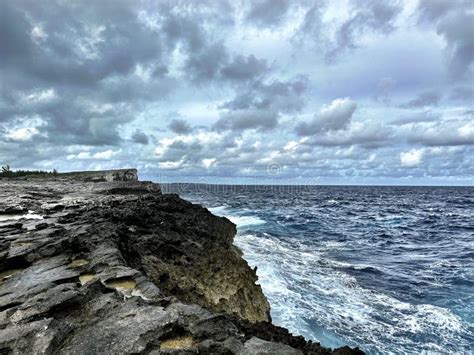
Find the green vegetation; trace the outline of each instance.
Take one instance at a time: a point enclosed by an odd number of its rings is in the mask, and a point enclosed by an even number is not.
[[[58,175],[58,173],[55,169],[51,171],[37,170],[18,170],[14,171],[9,167],[11,166],[7,165],[1,167],[0,176],[0,178],[12,178],[28,176],[54,176]]]

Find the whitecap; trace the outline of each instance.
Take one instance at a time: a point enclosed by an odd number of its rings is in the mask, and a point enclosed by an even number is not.
[[[238,228],[255,225],[259,225],[267,223],[265,221],[256,216],[237,216],[229,215],[227,216],[226,216],[230,221],[237,225]]]
[[[252,267],[256,265],[260,284],[271,305],[271,314],[275,324],[286,327],[292,332],[316,341],[324,341],[323,345],[331,347],[339,346],[341,342],[354,346],[359,346],[369,352],[401,352],[410,347],[414,352],[450,350],[469,347],[464,336],[468,333],[460,318],[447,309],[429,304],[414,305],[397,299],[384,293],[362,287],[355,277],[341,270],[341,266],[361,269],[374,266],[362,264],[352,264],[334,261],[323,257],[325,253],[316,247],[307,246],[290,242],[267,235],[248,233],[236,236],[235,243],[244,252],[244,257]],[[438,343],[433,342],[433,338],[442,340]]]
[[[222,206],[217,206],[208,208],[209,211],[213,214],[219,216],[225,216],[229,213],[228,210],[228,206],[224,205],[220,205]]]
[[[38,214],[34,213],[34,211],[28,211],[28,213],[24,214],[14,214],[0,215],[0,222],[16,220],[29,219],[43,219],[43,216],[42,216]]]
[[[257,216],[247,215],[232,214],[230,210],[229,211],[229,206],[224,205],[208,208],[210,212],[215,215],[225,217],[235,224],[238,228],[256,225],[261,225],[267,222]]]

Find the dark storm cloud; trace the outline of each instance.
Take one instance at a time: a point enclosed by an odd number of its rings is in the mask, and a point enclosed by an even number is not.
[[[425,92],[421,93],[415,98],[402,105],[401,107],[406,108],[416,108],[430,106],[437,106],[440,101],[442,97],[443,96],[439,93],[435,91],[428,91],[430,92]]]
[[[227,78],[231,80],[246,80],[255,78],[266,72],[268,68],[265,60],[259,60],[253,55],[246,57],[241,55],[237,55],[232,61],[222,68],[221,72],[223,77]]]
[[[216,122],[213,128],[219,131],[227,130],[238,131],[243,131],[249,129],[255,129],[259,131],[265,131],[273,129],[277,127],[279,118],[281,114],[287,114],[299,112],[305,104],[304,95],[306,91],[308,82],[307,78],[300,76],[287,81],[273,80],[269,82],[256,81],[251,84],[246,91],[242,91],[232,100],[224,103],[221,107],[220,119]]]
[[[1,75],[5,91],[12,93],[10,99],[2,95],[3,119],[9,120],[20,116],[37,115],[46,122],[45,130],[49,141],[59,144],[75,143],[96,145],[120,143],[121,138],[118,132],[119,125],[132,121],[135,116],[133,112],[137,107],[140,94],[147,90],[135,90],[137,78],[133,74],[138,65],[145,66],[156,73],[166,71],[161,59],[162,46],[154,33],[140,22],[137,10],[130,1],[111,1],[91,2],[86,7],[74,2],[67,3],[52,1],[41,3],[30,1],[2,2],[2,47],[2,58]],[[44,99],[38,94],[28,94],[32,89],[41,92],[54,91],[55,99]],[[27,101],[28,96],[37,95],[38,99]],[[150,87],[155,87],[155,93],[162,90],[156,90],[156,84],[152,82]]]
[[[0,41],[2,48],[2,54],[1,59],[2,67],[10,64],[14,62],[30,55],[31,53],[32,40],[29,34],[31,30],[31,25],[19,8],[15,8],[6,2],[2,2],[0,14]]]
[[[149,139],[147,135],[144,133],[138,130],[136,130],[133,134],[132,136],[132,140],[136,143],[146,145],[149,143]]]
[[[319,0],[314,3],[306,12],[300,29],[296,34],[294,39],[300,40],[299,42],[308,38],[316,42],[321,42],[323,35],[324,29],[324,25],[322,19],[323,15],[323,11],[326,4],[326,0]]]
[[[217,78],[221,70],[228,61],[229,60],[226,47],[221,43],[215,43],[208,46],[200,48],[200,49],[189,54],[186,66],[186,73],[192,77],[195,82],[203,82],[212,81]]]
[[[134,165],[153,174],[162,169],[173,169],[177,176],[205,173],[236,177],[267,169],[269,161],[280,161],[289,177],[301,174],[363,174],[364,169],[387,176],[402,176],[407,173],[392,168],[400,165],[400,151],[423,150],[424,168],[430,163],[442,174],[471,169],[473,144],[472,105],[474,97],[471,82],[472,57],[469,21],[473,13],[471,0],[421,1],[419,7],[407,6],[404,1],[350,0],[335,3],[327,0],[303,0],[298,2],[271,0],[235,2],[206,0],[139,0],[64,1],[0,0],[0,162],[15,162],[14,167],[37,168],[93,169]],[[454,76],[446,78],[441,61],[444,52]],[[437,31],[442,40],[417,45],[416,41],[433,40],[433,31]],[[409,27],[415,8],[420,18],[418,26]],[[464,167],[450,160],[453,153],[464,158]],[[344,99],[331,103],[331,99],[346,96],[357,98],[358,109],[353,101]],[[426,91],[417,97],[418,90],[430,90],[434,88],[444,95]],[[440,155],[439,160],[429,160],[431,150]],[[407,103],[406,110],[389,102]],[[354,48],[360,48],[353,56],[344,55]],[[328,66],[324,60],[337,61],[337,65]],[[330,103],[319,111],[321,101]],[[402,3],[406,10],[400,13]]]
[[[168,124],[168,128],[173,132],[177,134],[188,134],[192,132],[193,130],[189,123],[183,119],[174,119]]]
[[[160,51],[160,41],[151,39],[153,33],[139,22],[136,10],[129,1],[111,1],[91,2],[89,6],[79,6],[75,3],[66,3],[51,1],[43,4],[31,1],[20,1],[18,2],[5,2],[2,6],[7,13],[5,27],[10,28],[9,38],[20,42],[21,46],[9,48],[6,60],[6,68],[28,75],[39,83],[54,85],[93,85],[109,75],[127,75],[138,62],[145,63],[158,60]],[[13,26],[9,22],[22,24]],[[39,34],[35,34],[35,28]]]
[[[273,27],[281,24],[285,17],[290,7],[290,0],[254,0],[249,2],[249,7],[245,16],[245,20],[249,23],[255,26],[260,27]]]
[[[357,47],[357,37],[366,32],[388,34],[394,30],[394,21],[402,10],[402,8],[397,0],[384,1],[374,0],[352,0],[353,10],[349,19],[340,26],[336,33],[336,45],[325,54],[328,61],[333,61],[343,52],[348,49],[353,49]]]
[[[214,81],[227,80],[239,82],[255,79],[267,73],[268,68],[265,60],[259,60],[253,54],[247,57],[240,55],[233,57],[228,53],[228,50],[223,43],[219,42],[203,47],[197,51],[189,52],[185,70],[187,75],[189,75],[195,83],[208,83]]]
[[[186,59],[184,80],[204,81],[221,80],[247,80],[267,69],[266,63],[252,56],[232,56],[221,42],[210,41],[203,24],[216,19],[216,11],[224,8],[229,11],[220,11],[219,24],[231,23],[233,7],[222,1],[217,7],[210,3],[203,2],[197,7],[194,2],[143,2],[141,7],[129,0],[105,0],[97,2],[89,1],[87,6],[74,2],[49,1],[41,4],[33,1],[1,2],[0,38],[2,46],[1,70],[2,84],[0,103],[2,111],[1,120],[5,122],[18,117],[36,115],[45,121],[46,139],[55,144],[80,144],[103,145],[118,144],[122,139],[119,133],[120,126],[132,121],[148,102],[163,100],[176,86],[177,79],[168,77],[168,66],[173,52],[180,44]],[[34,89],[39,92],[53,90],[56,94],[55,99],[26,102],[24,98]],[[160,23],[154,23],[149,17],[160,13]]]
[[[233,110],[254,109],[275,111],[285,113],[294,113],[300,111],[305,104],[304,95],[308,86],[308,79],[302,75],[286,81],[278,80],[274,80],[266,83],[261,81],[255,82],[245,91],[241,91],[234,99],[225,103],[222,108]]]
[[[450,70],[454,78],[463,78],[468,73],[472,74],[472,65],[474,62],[474,38],[473,33],[474,27],[474,2],[470,0],[459,0],[455,1],[439,0],[420,0],[418,9],[419,13],[420,23],[431,23],[435,25],[437,33],[445,38],[447,45],[446,49],[448,53],[450,62]]]

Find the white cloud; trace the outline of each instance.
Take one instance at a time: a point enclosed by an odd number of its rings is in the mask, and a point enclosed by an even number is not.
[[[25,128],[21,128],[11,131],[5,136],[8,138],[17,141],[25,141],[29,140],[39,133],[39,130],[35,127],[23,127]]]
[[[67,156],[67,160],[108,160],[110,159],[121,152],[121,149],[114,151],[110,149],[109,150],[96,152],[97,153],[91,154],[90,152],[86,151],[79,152],[78,154],[71,154]]]
[[[42,40],[46,40],[48,37],[47,33],[46,33],[41,25],[37,25],[33,27],[31,31],[31,35],[32,39],[36,42],[38,42]]]
[[[28,94],[24,94],[22,98],[24,102],[29,104],[34,103],[47,102],[52,100],[56,98],[57,96],[55,90],[52,88],[48,89],[42,90],[35,90],[31,92]]]
[[[460,127],[458,129],[459,136],[465,139],[470,141],[474,141],[474,121],[471,121]]]
[[[98,152],[93,155],[93,158],[96,159],[102,159],[106,160],[111,158],[118,152],[115,152],[111,150],[105,150],[107,151]]]
[[[208,169],[214,165],[216,161],[216,158],[209,158],[207,159],[203,159],[202,161],[202,165],[207,169]]]
[[[421,123],[408,127],[407,135],[409,142],[415,143],[419,143],[430,146],[446,146],[469,145],[474,145],[474,122],[471,120],[466,120],[452,119],[450,120],[444,120],[436,122],[424,124]]]
[[[424,153],[424,149],[412,149],[408,151],[400,153],[400,161],[402,166],[409,167],[414,167],[419,165],[422,161]]]
[[[297,134],[301,136],[307,136],[322,132],[337,131],[347,128],[347,127],[351,121],[352,116],[358,105],[351,99],[346,97],[333,100],[330,104],[323,106],[319,113],[315,115],[313,119],[309,122],[303,122],[298,125],[296,129]]]
[[[299,144],[298,142],[294,141],[289,141],[284,147],[283,149],[286,151],[291,151],[295,149]]]
[[[182,159],[178,161],[169,161],[159,162],[158,166],[159,166],[160,169],[170,170],[174,170],[179,168],[183,165],[184,161],[184,159]]]

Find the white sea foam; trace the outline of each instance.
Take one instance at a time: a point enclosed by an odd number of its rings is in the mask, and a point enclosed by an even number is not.
[[[360,347],[370,353],[403,353],[405,348],[417,353],[438,352],[470,348],[465,336],[469,331],[459,317],[447,309],[428,304],[417,305],[404,302],[384,293],[362,287],[356,278],[345,272],[346,267],[356,270],[374,269],[379,270],[376,266],[365,264],[354,264],[333,260],[326,257],[327,252],[346,249],[347,245],[343,242],[333,241],[322,241],[316,245],[309,246],[294,239],[286,241],[265,233],[259,235],[244,232],[251,226],[267,223],[257,216],[241,211],[233,211],[226,205],[210,208],[211,212],[217,215],[225,216],[237,225],[240,230],[234,241],[243,252],[245,258],[252,267],[257,266],[258,280],[270,302],[273,321],[294,333],[321,342],[326,346],[336,347],[347,344]],[[401,216],[391,216],[380,219],[391,220]]]
[[[223,216],[228,218],[232,222],[239,228],[256,225],[260,225],[266,223],[265,221],[256,216],[248,215],[244,215],[232,214],[229,210],[228,206],[219,206],[215,207],[208,208],[210,212],[218,216]]]
[[[228,206],[223,205],[221,206],[212,207],[208,208],[209,211],[215,215],[220,216],[226,216],[227,213],[228,215]]]
[[[250,226],[253,225],[260,225],[266,223],[265,221],[257,217],[253,216],[228,216],[227,218],[237,225],[238,229],[240,227]]]
[[[32,211],[28,211],[28,213],[24,214],[20,214],[0,215],[0,222],[16,220],[27,219],[43,219],[43,216],[36,214]]]
[[[272,317],[275,323],[289,328],[293,332],[321,342],[328,346],[338,346],[344,343],[360,346],[366,351],[388,353],[397,352],[397,343],[401,349],[411,348],[415,352],[431,351],[436,352],[469,347],[462,335],[468,333],[461,320],[447,309],[427,304],[416,305],[401,301],[391,296],[361,287],[354,277],[338,270],[341,266],[361,269],[371,265],[353,265],[324,258],[321,250],[311,249],[301,244],[289,243],[267,235],[242,234],[236,237],[236,245],[244,252],[244,256],[251,266],[258,266],[257,271],[261,285],[272,306]],[[325,332],[315,333],[315,323],[326,326]],[[423,340],[415,341],[418,335]]]

